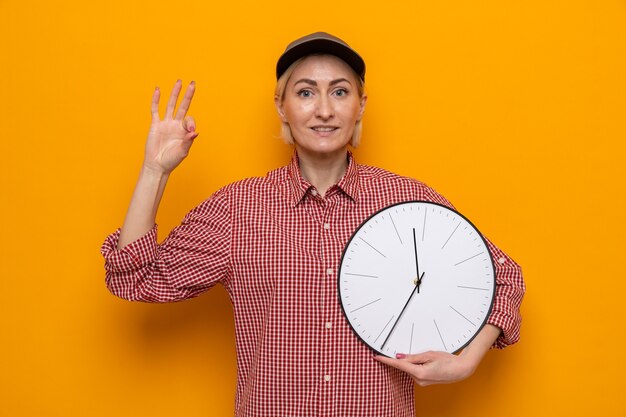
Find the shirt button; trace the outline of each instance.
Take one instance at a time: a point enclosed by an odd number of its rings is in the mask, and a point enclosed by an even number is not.
[[[330,224],[328,223],[324,223],[323,227],[325,230],[329,230],[330,228]]]
[[[311,193],[314,197],[315,196],[318,194],[316,190],[315,189],[311,189]]]
[[[331,378],[331,376],[329,375],[325,375],[324,377],[324,381],[329,382]]]
[[[507,260],[503,257],[502,257],[498,259],[498,261],[500,264],[504,264],[506,261]]]
[[[332,268],[328,268],[326,271],[328,275],[332,275],[333,274],[333,270]]]
[[[326,322],[325,324],[325,328],[327,329],[331,329],[332,327],[332,323],[330,322]]]

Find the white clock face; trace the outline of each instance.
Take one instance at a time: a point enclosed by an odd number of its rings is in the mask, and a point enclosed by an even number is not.
[[[435,203],[411,201],[390,206],[378,212],[365,221],[354,234],[344,250],[339,273],[339,292],[343,311],[354,331],[365,343],[380,354],[393,357],[397,353],[417,353],[431,350],[455,352],[467,345],[483,326],[491,310],[495,289],[495,276],[493,263],[487,246],[481,234],[464,216],[453,210]]]

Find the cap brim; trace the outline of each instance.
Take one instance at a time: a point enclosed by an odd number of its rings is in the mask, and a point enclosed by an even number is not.
[[[345,62],[364,80],[365,70],[365,64],[363,59],[352,49],[332,40],[323,39],[313,39],[298,45],[294,46],[283,53],[277,62],[276,71],[277,80],[289,67],[289,66],[302,57],[313,54],[330,54],[338,57]]]

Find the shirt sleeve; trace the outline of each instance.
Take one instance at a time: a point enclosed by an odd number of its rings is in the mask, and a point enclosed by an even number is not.
[[[502,349],[519,341],[520,335],[521,320],[520,307],[525,290],[525,286],[522,274],[521,267],[506,254],[485,237],[495,267],[496,285],[493,307],[486,322],[502,329],[501,334],[493,344],[493,348]],[[448,206],[454,210],[453,205],[444,197],[426,185],[424,195],[427,200]]]
[[[506,254],[487,239],[486,240],[495,266],[496,282],[496,288],[494,301],[491,313],[487,322],[501,329],[502,333],[492,347],[501,349],[506,347],[519,341],[520,337],[521,318],[520,309],[523,296],[525,292],[525,286],[522,274],[521,267]]]
[[[106,281],[107,288],[115,295],[131,301],[162,302],[179,301],[197,296],[217,283],[228,279],[230,263],[231,231],[228,192],[223,188],[186,215],[182,223],[172,231],[162,244],[157,244],[157,229],[156,225],[143,236],[118,251],[117,246],[120,233],[119,229],[107,237],[102,245],[101,252],[105,259]]]

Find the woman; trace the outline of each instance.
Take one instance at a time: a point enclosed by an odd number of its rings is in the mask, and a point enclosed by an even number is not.
[[[437,351],[414,355],[398,354],[397,359],[375,356],[355,335],[344,318],[337,299],[336,274],[341,252],[350,236],[362,221],[385,205],[408,200],[424,200],[450,205],[442,196],[420,182],[371,167],[356,164],[348,146],[357,146],[367,98],[363,89],[365,65],[361,57],[342,40],[324,33],[315,33],[292,42],[278,61],[275,103],[286,140],[294,143],[295,153],[289,165],[268,173],[266,177],[246,179],[226,186],[190,212],[161,245],[157,245],[155,216],[168,176],[187,155],[197,134],[195,122],[187,113],[196,87],[192,81],[176,111],[182,82],[174,84],[163,120],[158,116],[159,90],[155,91],[152,102],[152,122],[146,146],[144,163],[123,227],[105,240],[102,251],[106,259],[107,285],[113,293],[126,299],[156,302],[176,301],[196,296],[220,281],[230,293],[234,308],[238,364],[236,415],[300,416],[317,415],[359,416],[413,416],[413,381],[420,385],[459,381],[471,375],[490,346],[501,348],[516,341],[519,335],[519,308],[524,288],[519,267],[494,245],[489,246],[496,263],[497,286],[495,305],[487,324],[459,356]]]

